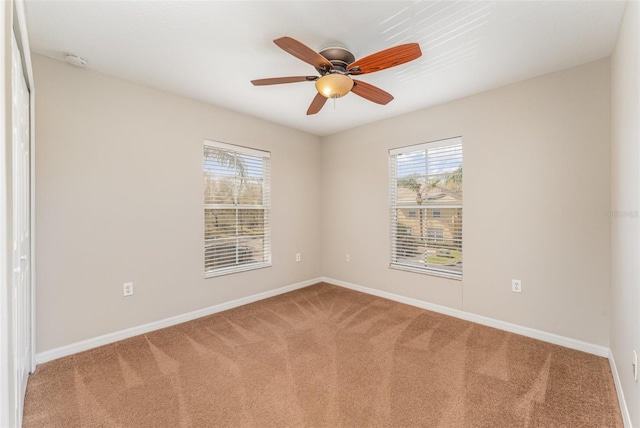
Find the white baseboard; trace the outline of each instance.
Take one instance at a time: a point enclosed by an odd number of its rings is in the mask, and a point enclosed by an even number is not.
[[[275,289],[172,317],[89,339],[36,354],[36,363],[40,364],[73,354],[142,334],[171,326],[254,302],[309,286],[319,282],[324,282],[417,307],[503,330],[604,357],[609,357],[610,352],[608,348],[534,329],[513,324],[483,316],[454,309],[419,300],[326,277],[320,277]]]
[[[613,354],[610,350],[608,357],[608,359],[613,377],[622,417],[625,428],[633,428],[631,423],[631,419],[622,388],[621,383]]]
[[[459,310],[438,305],[424,301],[325,277],[308,280],[194,311],[154,322],[107,334],[40,353],[36,354],[35,359],[36,363],[40,364],[135,336],[182,323],[275,296],[306,287],[320,282],[324,282],[428,310],[529,337],[603,357],[607,357],[610,365],[625,428],[632,428],[630,416],[621,386],[619,376],[613,355],[609,348],[526,327],[521,326]]]
[[[335,285],[395,301],[439,313],[514,333],[544,341],[550,343],[585,352],[606,358],[609,354],[609,348],[530,328],[459,310],[438,305],[424,301],[399,295],[346,282],[325,277],[321,281]]]
[[[322,281],[322,278],[315,278],[242,298],[157,321],[96,337],[36,354],[35,358],[36,364],[40,364],[94,348],[153,331],[182,323],[206,316],[275,296],[312,285]]]

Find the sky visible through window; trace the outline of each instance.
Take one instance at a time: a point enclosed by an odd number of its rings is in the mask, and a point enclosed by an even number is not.
[[[453,146],[437,147],[423,150],[399,154],[397,160],[397,177],[400,178],[418,174],[421,176],[454,173],[462,164],[462,145],[455,145]]]
[[[255,157],[241,154],[235,154],[228,152],[230,156],[234,156],[237,164],[243,165],[244,174],[240,174],[241,169],[236,167],[236,165],[230,165],[220,159],[209,159],[207,163],[205,163],[205,172],[212,175],[221,175],[235,177],[237,173],[247,178],[262,178],[264,174],[264,167],[262,162],[256,162]],[[211,149],[211,153],[214,150],[223,151],[219,149]]]

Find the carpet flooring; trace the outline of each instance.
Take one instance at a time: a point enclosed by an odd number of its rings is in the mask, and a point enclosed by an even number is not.
[[[365,294],[323,283],[161,330],[152,332],[40,365],[29,380],[25,405],[24,427],[340,427],[623,427],[610,369],[606,359]]]

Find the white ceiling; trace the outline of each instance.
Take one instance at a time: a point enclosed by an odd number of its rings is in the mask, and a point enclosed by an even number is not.
[[[90,69],[156,88],[196,99],[319,135],[325,135],[605,57],[612,54],[625,4],[618,1],[538,1],[530,2],[408,1],[256,1],[49,1],[27,1],[26,7],[31,48],[33,52],[61,60],[66,52],[86,57]],[[423,57],[405,65],[358,77],[394,95],[395,99],[386,106],[374,104],[354,94],[349,94],[333,103],[330,99],[318,115],[306,116],[306,111],[316,92],[312,82],[256,87],[249,81],[260,78],[317,74],[314,68],[281,50],[271,41],[282,36],[293,37],[315,50],[338,43],[351,49],[357,59],[401,43],[419,42]]]

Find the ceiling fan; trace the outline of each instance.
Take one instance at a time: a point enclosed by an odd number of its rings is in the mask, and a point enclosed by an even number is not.
[[[320,76],[301,76],[281,77],[252,80],[252,84],[258,86],[310,81],[316,81],[315,85],[318,92],[307,110],[307,115],[316,114],[321,110],[328,98],[339,98],[351,92],[378,104],[385,105],[394,99],[392,95],[373,85],[349,77],[370,73],[393,67],[419,58],[422,54],[419,44],[415,43],[404,44],[383,50],[356,61],[354,55],[345,48],[341,47],[334,47],[326,48],[318,53],[300,42],[290,37],[283,37],[274,40],[275,44],[285,51],[299,59],[315,67]]]

